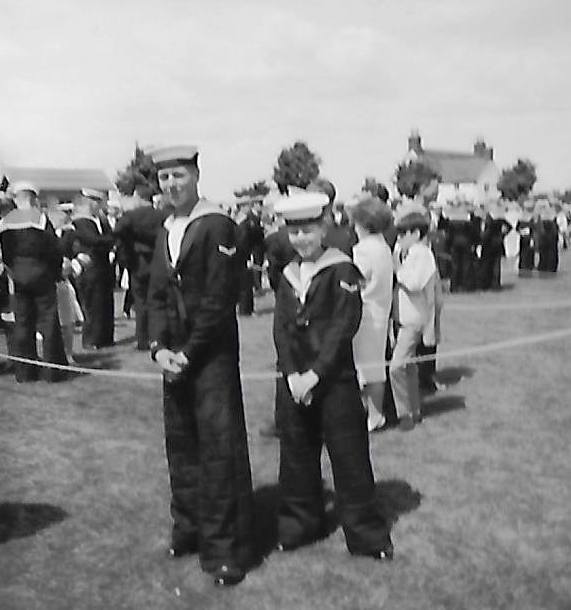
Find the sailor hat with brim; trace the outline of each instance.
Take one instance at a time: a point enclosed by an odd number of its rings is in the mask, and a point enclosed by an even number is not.
[[[151,157],[158,169],[180,165],[186,165],[193,162],[196,162],[199,152],[197,147],[193,145],[179,145],[177,146],[173,146],[157,148],[152,149],[147,152]]]
[[[21,180],[22,181],[17,181],[9,185],[9,189],[12,194],[17,194],[18,192],[27,191],[33,192],[36,196],[39,194],[39,190],[36,185],[29,181]]]
[[[99,201],[103,201],[106,197],[104,192],[95,189],[89,188],[81,188],[81,195],[85,197]]]
[[[301,192],[279,199],[274,206],[274,212],[282,217],[287,224],[299,224],[317,221],[321,219],[325,208],[329,203],[329,198],[325,193],[319,192]]]

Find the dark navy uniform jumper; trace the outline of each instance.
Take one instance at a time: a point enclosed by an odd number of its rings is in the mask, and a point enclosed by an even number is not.
[[[148,297],[149,327],[152,355],[162,348],[184,352],[190,363],[177,381],[164,383],[164,416],[166,447],[172,495],[173,545],[185,545],[196,539],[202,568],[209,572],[228,562],[247,568],[252,556],[252,488],[239,367],[239,347],[236,308],[239,286],[239,274],[235,223],[214,205],[200,199],[189,216],[189,222],[181,244],[180,256],[174,267],[171,263],[168,245],[168,218],[158,236],[152,263]]]
[[[147,350],[149,345],[147,297],[150,275],[150,267],[157,235],[165,218],[164,214],[148,204],[125,213],[119,220],[115,228],[114,233],[119,242],[126,266],[129,271],[136,315],[136,327],[137,349],[142,350]]]
[[[37,208],[12,210],[0,223],[0,237],[3,259],[8,268],[14,282],[15,298],[15,321],[13,339],[14,355],[35,360],[38,358],[36,347],[36,330],[43,334],[44,360],[57,364],[67,364],[57,310],[56,293],[56,283],[61,277],[62,255],[58,239],[51,224],[45,215]],[[16,363],[15,368],[17,381],[29,381],[38,378],[39,369],[33,365]],[[55,381],[63,377],[58,370],[46,369],[45,374],[48,381]]]
[[[82,341],[84,347],[94,346],[99,347],[111,346],[114,342],[114,299],[113,295],[114,281],[114,270],[109,258],[109,253],[115,242],[111,229],[106,220],[100,218],[101,228],[101,233],[93,216],[78,216],[73,219],[74,230],[73,234],[73,249],[70,255],[70,259],[80,253],[88,254],[91,260],[90,264],[86,267],[79,279],[79,297],[85,316]]]
[[[360,273],[348,256],[331,247],[318,260],[310,286],[304,300],[299,282],[299,267],[296,261],[285,267],[276,297],[274,324],[274,338],[278,356],[278,369],[283,375],[278,384],[277,416],[280,433],[280,458],[279,479],[281,496],[278,527],[280,543],[292,548],[316,539],[323,533],[325,515],[320,460],[323,442],[327,448],[331,461],[337,498],[338,511],[349,551],[356,554],[370,554],[385,549],[390,542],[388,525],[375,504],[374,481],[370,462],[366,415],[361,400],[353,358],[352,341],[361,321],[362,305],[359,289]],[[297,404],[292,398],[286,380],[288,375],[297,372],[302,373],[311,369],[319,376],[319,382],[312,391],[313,399],[309,406]]]

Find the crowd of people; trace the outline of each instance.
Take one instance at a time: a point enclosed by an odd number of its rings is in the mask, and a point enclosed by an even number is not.
[[[431,240],[441,276],[450,280],[450,292],[460,292],[478,290],[496,290],[501,288],[501,259],[506,256],[506,244],[512,247],[511,256],[518,256],[518,267],[522,276],[534,270],[556,273],[558,266],[558,254],[561,247],[567,248],[569,212],[560,204],[551,205],[547,199],[538,200],[528,199],[522,205],[516,204],[505,205],[499,202],[478,206],[465,203],[457,203],[442,207],[436,204],[431,204]]]
[[[240,199],[229,210],[198,196],[198,150],[187,146],[153,150],[162,196],[153,198],[146,185],[136,185],[129,209],[120,214],[110,208],[103,193],[85,188],[70,202],[43,209],[36,186],[26,181],[10,185],[11,200],[4,199],[0,224],[2,321],[12,355],[32,361],[13,364],[18,383],[37,379],[41,369],[33,360],[65,365],[73,359],[73,330],[80,323],[83,350],[96,350],[114,345],[114,289],[126,272],[130,298],[135,310],[137,350],[148,351],[162,371],[166,447],[171,487],[172,536],[169,553],[174,558],[198,551],[202,568],[213,575],[216,585],[240,583],[253,560],[252,486],[240,375],[237,314],[250,316],[266,279],[275,296],[273,334],[276,351],[275,422],[268,428],[280,441],[279,476],[278,551],[291,551],[324,535],[325,514],[320,461],[323,443],[327,447],[334,474],[340,520],[350,553],[390,561],[394,551],[387,522],[376,508],[367,434],[393,423],[408,432],[422,421],[421,393],[436,391],[435,356],[439,339],[443,284],[453,291],[499,289],[506,237],[515,230],[519,235],[519,268],[526,273],[535,267],[535,252],[539,252],[538,270],[556,271],[560,240],[566,247],[567,227],[546,202],[509,209],[496,204],[485,207],[457,204],[441,207],[423,195],[393,208],[380,193],[364,193],[340,206],[333,183],[321,178],[276,200],[270,210],[259,197]],[[48,381],[62,380],[66,370],[44,369]]]

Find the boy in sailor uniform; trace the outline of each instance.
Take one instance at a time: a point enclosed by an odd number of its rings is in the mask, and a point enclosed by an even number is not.
[[[171,512],[173,523],[170,553],[172,557],[198,552],[202,570],[212,574],[216,585],[234,585],[242,580],[252,560],[252,486],[239,367],[239,348],[236,309],[239,287],[239,257],[235,224],[221,208],[198,196],[198,151],[193,147],[173,147],[152,151],[152,157],[157,166],[159,186],[169,197],[175,210],[166,220],[157,237],[151,268],[148,298],[150,347],[152,357],[163,370],[163,397],[166,449],[171,485]]]
[[[330,199],[322,193],[306,193],[292,195],[279,202],[274,209],[286,220],[291,244],[300,257],[285,266],[276,296],[274,337],[278,358],[278,369],[282,374],[277,387],[277,417],[280,434],[280,455],[279,478],[281,497],[278,520],[279,550],[287,551],[318,539],[324,532],[325,513],[320,464],[322,445],[326,445],[332,464],[340,518],[349,551],[353,554],[369,556],[379,559],[392,559],[393,551],[388,525],[375,504],[374,480],[370,462],[366,413],[362,405],[353,356],[352,342],[361,320],[360,274],[348,255],[334,248],[326,248],[321,244],[328,228],[323,216]]]

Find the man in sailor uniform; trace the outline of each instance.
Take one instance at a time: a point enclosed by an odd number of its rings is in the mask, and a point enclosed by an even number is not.
[[[119,243],[126,266],[129,272],[130,286],[133,295],[136,317],[136,328],[137,350],[146,352],[149,348],[147,295],[150,275],[150,267],[157,235],[166,215],[152,206],[146,187],[142,185],[137,185],[134,190],[138,200],[138,206],[128,211],[118,220],[114,230],[114,234]]]
[[[202,569],[212,574],[216,585],[233,585],[241,581],[252,560],[252,488],[239,367],[239,348],[236,306],[239,289],[239,259],[235,224],[220,207],[198,196],[198,151],[192,146],[157,149],[151,153],[158,170],[159,187],[169,196],[175,212],[167,218],[158,234],[151,269],[148,299],[151,356],[160,366],[164,375],[163,395],[166,447],[171,487],[171,512],[173,523],[170,554],[175,557],[198,551]]]
[[[281,497],[278,520],[279,550],[286,551],[314,541],[324,534],[325,513],[320,462],[322,446],[325,442],[331,460],[338,503],[338,510],[348,549],[352,554],[369,556],[379,559],[392,559],[393,551],[388,524],[376,506],[373,475],[370,461],[366,413],[362,403],[353,356],[352,341],[361,321],[362,305],[360,293],[361,274],[346,253],[322,245],[328,224],[324,217],[330,199],[322,193],[307,192],[290,196],[277,204],[274,210],[286,220],[291,244],[300,256],[284,268],[277,294],[274,321],[274,339],[278,357],[278,369],[282,375],[277,386],[277,417],[280,434],[280,455],[279,480]]]
[[[62,256],[57,236],[49,220],[37,205],[38,190],[32,183],[20,182],[12,186],[16,208],[7,214],[0,222],[0,244],[3,262],[14,284],[15,320],[13,338],[14,356],[37,360],[36,331],[43,337],[43,357],[45,361],[63,365],[67,364],[58,316],[56,298],[56,282],[61,278]],[[39,370],[36,366],[17,362],[15,366],[16,381],[21,382],[32,381],[38,378]],[[45,369],[45,376],[48,381],[58,381],[65,376],[55,369]]]
[[[113,345],[114,341],[114,305],[113,292],[115,279],[113,266],[110,260],[110,253],[114,246],[115,241],[111,228],[106,220],[99,211],[105,194],[91,189],[84,189],[74,200],[73,232],[66,236],[66,254],[71,260],[80,254],[90,261],[78,278],[79,297],[85,317],[82,336],[82,347],[89,349],[96,349]]]
[[[488,207],[484,223],[484,229],[481,235],[481,240],[482,246],[481,250],[480,269],[479,288],[483,290],[499,290],[501,287],[501,260],[505,255],[504,239],[511,229],[511,226],[505,218],[505,210],[499,203],[491,203]]]

